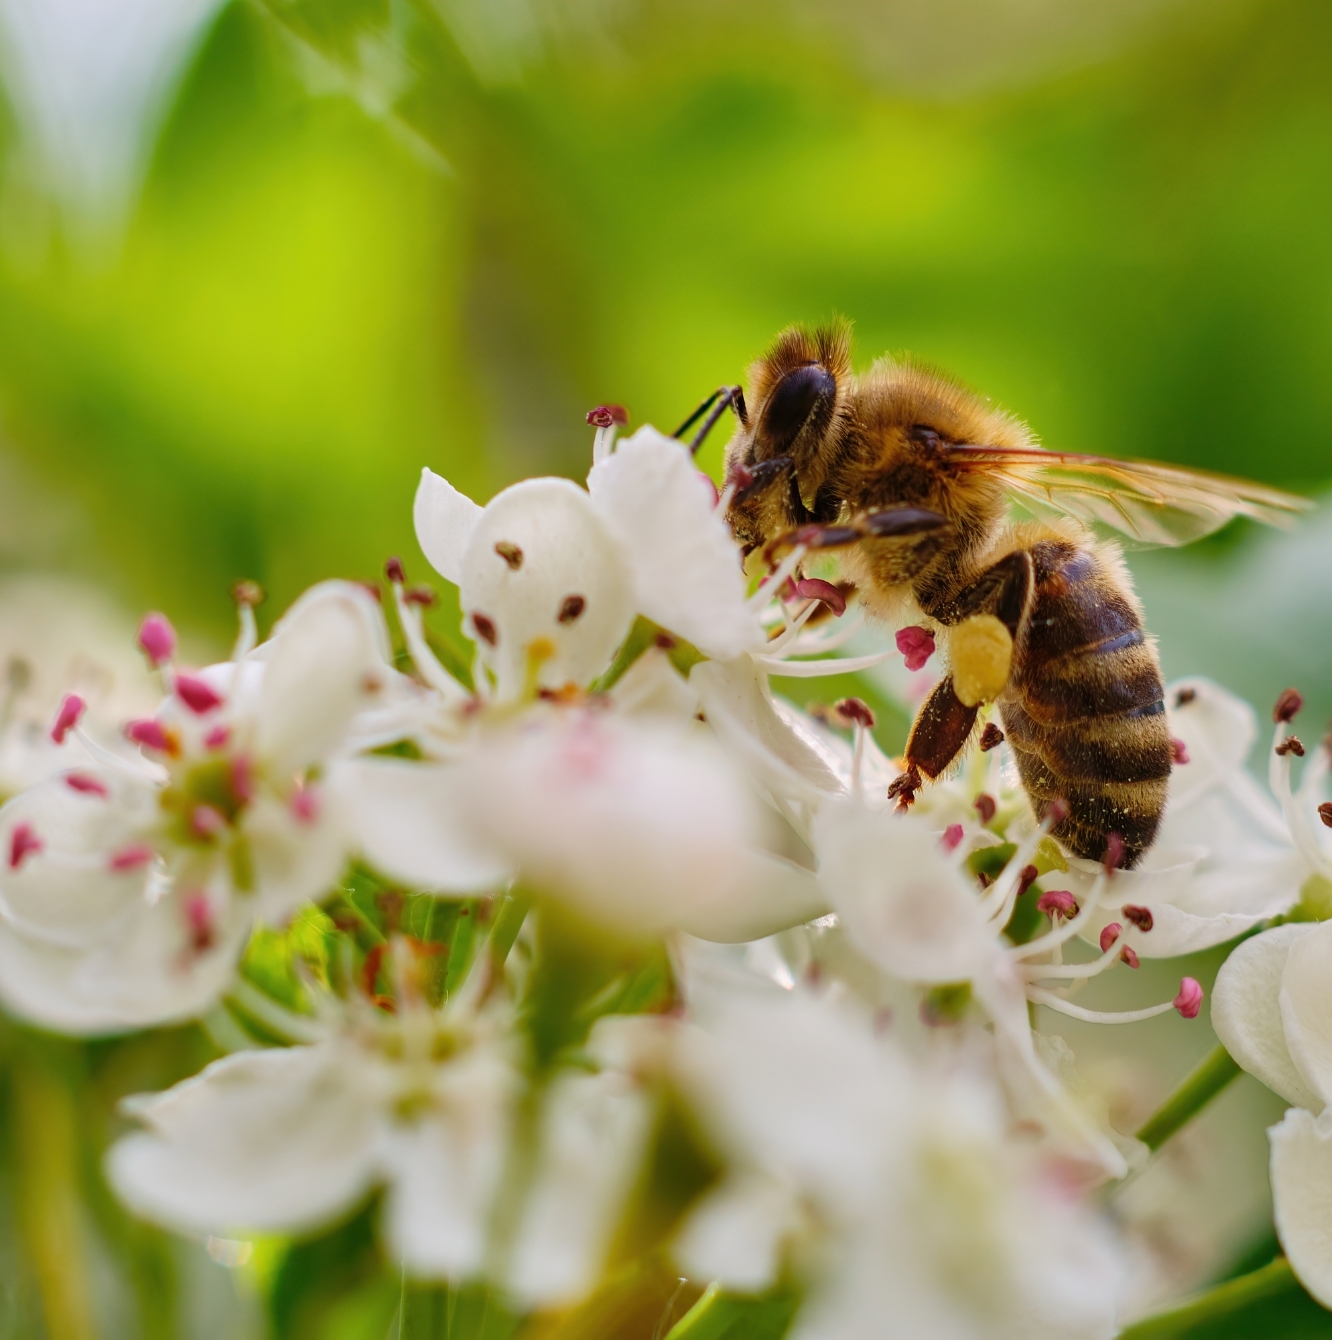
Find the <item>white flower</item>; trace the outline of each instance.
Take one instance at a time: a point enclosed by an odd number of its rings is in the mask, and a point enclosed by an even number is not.
[[[143,673],[143,662],[133,645],[133,626],[99,592],[68,579],[28,573],[0,580],[0,797],[5,799],[69,767],[68,754],[51,739],[51,728],[65,694],[77,693],[86,705],[82,726],[101,746],[129,759],[136,753],[119,732],[124,719],[149,712],[160,695]]]
[[[974,1337],[1111,1337],[1123,1267],[1109,1229],[1062,1184],[1057,1169],[1007,1137],[1008,1120],[996,1090],[977,1072],[923,1069],[859,1015],[797,992],[734,995],[714,1003],[680,1065],[687,1090],[727,1160],[728,1172],[685,1224],[676,1252],[688,1273],[746,1293],[772,1285],[789,1261],[809,1291],[791,1334],[797,1340],[855,1340],[871,1336],[950,1340]]]
[[[551,653],[539,645],[537,682],[543,686],[586,685],[605,668],[637,612],[697,646],[704,654],[727,657],[763,643],[756,612],[747,603],[738,553],[709,491],[682,444],[645,427],[591,469],[586,492],[566,480],[534,478],[509,488],[482,509],[425,469],[413,508],[418,539],[429,561],[445,578],[457,584],[483,659],[496,676],[496,697],[512,700],[525,688],[534,643],[550,642]]]
[[[223,989],[244,936],[255,918],[279,921],[332,886],[350,855],[346,809],[357,801],[356,788],[337,775],[338,752],[357,710],[377,700],[387,685],[386,641],[377,607],[362,587],[337,582],[315,587],[291,608],[268,643],[242,658],[189,675],[166,668],[173,691],[155,716],[130,723],[127,732],[150,756],[130,764],[75,727],[66,753],[78,738],[94,761],[29,789],[0,809],[0,992],[13,1009],[39,1022],[76,1032],[107,1031],[193,1015]]]
[[[1102,1175],[1122,1176],[1128,1168],[1120,1151],[1045,1064],[1034,1043],[1028,1011],[1029,1000],[1089,1022],[1129,1023],[1174,1009],[1192,1017],[1202,997],[1195,982],[1187,978],[1176,1001],[1116,1014],[1085,1010],[1067,998],[1083,981],[1111,968],[1142,934],[1132,925],[1109,939],[1098,959],[1065,965],[1061,953],[1089,918],[1093,903],[1077,908],[1067,893],[1044,895],[1041,906],[1050,908],[1053,928],[1024,944],[1010,945],[1003,934],[1021,887],[1021,873],[1048,832],[1044,824],[1025,840],[994,884],[981,893],[961,869],[962,845],[948,852],[929,822],[915,815],[871,810],[851,799],[826,803],[814,824],[820,881],[852,950],[892,978],[928,986],[967,985],[993,1024],[995,1055],[1015,1106]]]
[[[1123,922],[1123,904],[1149,908],[1153,921],[1152,932],[1134,943],[1142,957],[1171,957],[1204,949],[1231,939],[1267,919],[1284,912],[1298,901],[1302,885],[1314,869],[1290,830],[1290,804],[1284,808],[1259,786],[1244,765],[1258,731],[1252,707],[1211,681],[1195,677],[1172,684],[1167,691],[1170,730],[1184,756],[1172,769],[1167,804],[1155,841],[1137,868],[1120,872],[1102,897],[1102,906],[1085,931],[1092,942],[1108,922]],[[1071,859],[1068,885],[1078,897],[1087,896],[1098,875],[1096,863]],[[1306,769],[1306,789],[1318,785],[1318,768]]]
[[[301,1017],[313,1039],[305,1046],[233,1054],[165,1093],[127,1100],[126,1108],[145,1128],[114,1145],[106,1161],[110,1183],[134,1211],[169,1228],[189,1234],[288,1233],[316,1228],[345,1213],[378,1185],[386,1189],[383,1228],[390,1254],[413,1276],[459,1282],[490,1276],[529,1305],[572,1302],[598,1278],[620,1208],[635,1176],[650,1126],[651,1099],[629,1076],[609,1068],[593,1074],[557,1074],[545,1092],[529,1179],[512,1149],[518,1102],[527,1082],[510,1006],[497,997],[484,1002],[484,964],[444,1008],[430,1009],[411,988],[413,949],[404,941],[393,942],[397,1012],[389,1015],[363,1001],[321,1001],[321,1021]]]
[[[711,939],[741,940],[811,918],[824,910],[814,875],[768,853],[760,811],[724,753],[699,725],[619,716],[612,709],[548,707],[480,735],[458,762],[435,765],[368,759],[346,766],[363,791],[394,796],[393,815],[381,819],[373,804],[360,806],[350,818],[360,846],[373,862],[413,863],[420,887],[459,894],[515,878],[533,892],[558,899],[588,919],[628,934],[654,935],[677,927]]]
[[[426,470],[414,503],[418,537],[433,566],[456,583],[481,664],[476,697],[469,699],[428,651],[418,611],[393,568],[400,617],[418,670],[439,696],[440,712],[417,736],[431,761],[421,766],[363,760],[358,774],[380,773],[397,798],[392,816],[362,806],[361,847],[378,864],[380,837],[388,838],[418,887],[449,893],[473,892],[512,879],[622,933],[652,935],[680,927],[709,938],[744,939],[817,915],[826,909],[811,873],[773,854],[779,845],[744,782],[707,730],[694,721],[700,694],[676,672],[662,647],[646,647],[606,694],[587,694],[624,642],[636,612],[709,654],[732,655],[763,641],[756,608],[746,597],[739,557],[710,492],[681,444],[645,428],[610,455],[601,436],[587,493],[565,479],[531,480],[502,492],[483,510]]]

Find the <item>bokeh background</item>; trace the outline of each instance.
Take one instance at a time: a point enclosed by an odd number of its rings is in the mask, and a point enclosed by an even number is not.
[[[944,366],[1029,420],[1048,446],[1206,465],[1318,495],[1332,475],[1332,8],[1310,0],[0,0],[0,578],[55,574],[93,586],[127,622],[146,607],[166,609],[203,655],[231,637],[230,583],[252,577],[269,591],[269,620],[307,584],[331,574],[374,579],[391,552],[427,576],[409,524],[414,481],[426,463],[480,499],[527,473],[584,474],[591,444],[583,413],[608,400],[668,429],[710,388],[735,378],[783,324],[841,314],[854,321],[859,361],[900,349]],[[198,1029],[83,1045],[0,1025],[0,1337],[380,1338],[393,1326],[393,1283],[374,1259],[364,1216],[311,1243],[256,1243],[246,1261],[128,1223],[102,1189],[96,1168],[121,1094],[188,1074],[213,1053]],[[1305,690],[1316,725],[1332,714],[1332,521],[1321,510],[1286,537],[1236,526],[1186,552],[1131,556],[1168,673],[1208,673],[1266,708],[1287,682]],[[1261,1126],[1280,1111],[1244,1079],[1124,1210],[1187,1288],[1269,1254]],[[1117,1091],[1149,1109],[1208,1044],[1170,1032],[1144,1028],[1134,1071]],[[1327,1316],[1298,1298],[1217,1335],[1332,1335]],[[308,1282],[331,1267],[340,1287],[316,1296]],[[11,641],[33,630],[31,587],[26,602]],[[74,588],[46,584],[48,604],[75,601]]]

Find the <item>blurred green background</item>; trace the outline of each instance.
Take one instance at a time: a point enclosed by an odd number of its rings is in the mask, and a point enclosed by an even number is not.
[[[426,463],[480,499],[526,473],[584,474],[591,446],[584,411],[608,400],[668,429],[710,388],[735,378],[783,324],[841,313],[854,321],[860,362],[892,348],[939,363],[1029,420],[1048,446],[1188,462],[1316,493],[1332,478],[1332,9],[1316,0],[239,0],[0,0],[0,76],[8,93],[0,184],[0,569],[60,571],[94,580],[130,611],[163,607],[202,643],[230,637],[230,582],[254,577],[270,591],[269,619],[306,585],[329,574],[374,578],[391,552],[427,576],[409,521],[416,476]],[[206,1044],[189,1030],[147,1043],[57,1044],[9,1027],[0,1236],[0,1337],[257,1335],[259,1275],[239,1289],[202,1254],[127,1225],[97,1199],[96,1157],[117,1094],[189,1074]],[[1186,553],[1134,557],[1168,673],[1208,672],[1265,706],[1287,682],[1299,682],[1321,720],[1332,712],[1332,529],[1319,513],[1284,539],[1234,528]],[[384,1333],[371,1301],[271,1323],[277,1335],[358,1337]],[[1322,1313],[1249,1319],[1245,1335],[1332,1334]],[[83,1272],[76,1288],[42,1274],[64,1254]],[[175,36],[151,57],[166,12]]]

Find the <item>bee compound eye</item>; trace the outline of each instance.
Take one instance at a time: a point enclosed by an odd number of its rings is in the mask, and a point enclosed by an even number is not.
[[[821,363],[808,363],[787,373],[779,380],[762,413],[761,432],[778,451],[792,442],[820,407],[835,398],[837,386],[836,380]]]
[[[908,431],[908,435],[912,441],[929,448],[938,448],[941,444],[941,438],[939,432],[927,425],[913,424]]]

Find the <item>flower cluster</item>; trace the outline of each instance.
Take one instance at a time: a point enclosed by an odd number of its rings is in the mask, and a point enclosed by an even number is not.
[[[223,1055],[190,1081],[125,1103],[136,1128],[109,1150],[108,1179],[135,1212],[189,1235],[301,1234],[377,1198],[384,1252],[412,1278],[483,1287],[514,1313],[570,1308],[603,1288],[627,1255],[672,1262],[703,1310],[722,1297],[786,1306],[798,1336],[1099,1337],[1116,1333],[1126,1256],[1098,1190],[1141,1164],[1147,1152],[1086,1099],[1066,1044],[1044,1030],[1057,1015],[1110,1024],[1201,1012],[1203,987],[1187,975],[1171,998],[1104,1012],[1074,999],[1095,979],[1219,944],[1290,913],[1332,869],[1317,832],[1328,751],[1318,749],[1292,792],[1292,701],[1279,707],[1270,797],[1243,768],[1256,728],[1249,708],[1204,679],[1171,687],[1175,770],[1158,842],[1135,870],[1068,858],[1024,798],[997,723],[988,721],[962,767],[903,811],[889,800],[901,771],[877,743],[875,712],[859,697],[801,711],[774,693],[773,679],[856,674],[901,656],[913,674],[937,658],[931,632],[911,626],[861,655],[838,655],[864,631],[855,596],[796,549],[778,563],[742,562],[717,493],[680,443],[647,428],[617,442],[622,411],[601,409],[588,481],[528,479],[479,506],[427,469],[414,504],[420,548],[456,592],[471,656],[425,622],[436,595],[389,561],[385,596],[340,580],[312,588],[258,642],[253,587],[238,588],[242,631],[230,659],[200,668],[183,664],[170,622],[150,614],[137,638],[156,704],[131,716],[117,741],[76,684],[52,713],[42,766],[0,811],[0,996],[14,1013],[56,1030],[99,1035],[201,1016]],[[1332,1261],[1322,1247],[1332,1202],[1327,934],[1306,919],[1246,939],[1217,982],[1216,1028],[1237,1060],[1298,1106],[1273,1137],[1279,1227],[1302,1279],[1332,1301]],[[661,1192],[662,1170],[683,1146],[706,1173]]]

